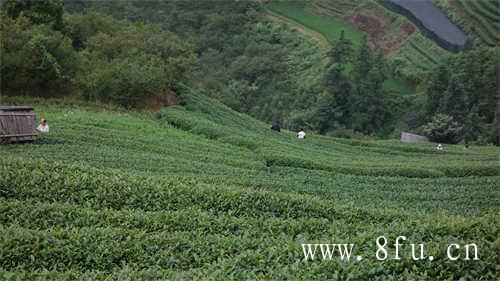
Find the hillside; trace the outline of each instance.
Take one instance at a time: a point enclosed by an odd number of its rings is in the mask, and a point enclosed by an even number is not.
[[[341,31],[345,32],[347,38],[353,42],[354,49],[360,46],[363,36],[370,35],[348,23],[344,23],[333,18],[327,16],[315,14],[313,10],[308,8],[304,3],[298,2],[270,2],[266,7],[270,13],[275,13],[292,20],[291,26],[298,25],[311,30],[320,34],[324,39],[330,43],[329,49],[338,38]],[[392,74],[384,84],[384,89],[389,92],[400,94],[413,94],[414,90],[412,86],[402,81],[393,75]],[[372,42],[377,42],[375,38]]]
[[[433,2],[443,10],[447,12],[448,16],[469,34],[472,36],[474,43],[480,46],[499,46],[500,38],[498,31],[500,28],[500,2],[497,0],[487,0],[467,1],[463,0],[453,1],[433,0]]]
[[[451,54],[426,37],[422,33],[409,19],[386,8],[373,0],[357,0],[347,1],[325,0],[317,0],[313,1],[271,1],[266,7],[272,11],[296,20],[296,22],[319,32],[331,41],[337,38],[341,29],[345,30],[347,35],[355,44],[359,44],[360,39],[364,35],[368,36],[371,47],[374,51],[383,51],[397,75],[388,82],[387,89],[399,89],[400,93],[411,93],[409,86],[396,79],[406,79],[415,83],[422,80],[423,72],[427,71],[436,66],[441,58]]]
[[[483,144],[500,144],[497,129],[500,116],[496,112],[498,81],[498,48],[475,47],[471,43],[455,55],[447,52],[425,36],[423,31],[404,15],[392,11],[374,0],[256,1],[86,1],[58,0],[42,1],[11,0],[2,2],[0,29],[2,40],[0,47],[1,93],[10,96],[68,97],[117,105],[132,109],[157,109],[175,103],[175,88],[182,83],[217,100],[237,111],[268,123],[279,121],[282,127],[293,130],[303,127],[320,134],[341,137],[393,139],[403,130],[431,136],[433,140],[446,143],[471,142]],[[428,3],[449,26],[454,26],[440,10]],[[436,120],[448,120],[446,128],[439,132]]]
[[[152,115],[72,100],[21,98],[5,98],[1,104],[34,104],[38,115],[48,118],[52,131],[33,143],[0,145],[0,275],[2,279],[85,280],[154,280],[177,279],[218,280],[279,279],[302,280],[349,279],[434,280],[448,278],[495,280],[498,229],[499,195],[498,147],[474,146],[468,149],[447,144],[443,153],[436,152],[432,143],[406,144],[395,141],[366,141],[332,138],[311,134],[303,141],[298,141],[293,132],[272,133],[267,124],[235,111],[183,85],[177,89],[182,99],[181,105],[169,107]],[[426,242],[426,253],[437,258],[433,261],[376,261],[375,238],[382,234],[391,239],[403,234],[414,243]],[[361,261],[304,261],[300,244],[325,242],[356,243],[355,253],[364,257]],[[449,261],[445,255],[446,244],[453,243],[476,243],[480,249],[480,261]],[[410,255],[406,244],[404,256]]]

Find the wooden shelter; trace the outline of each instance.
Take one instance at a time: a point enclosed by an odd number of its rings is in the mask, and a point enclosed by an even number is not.
[[[22,141],[34,141],[37,137],[35,112],[33,107],[23,106],[0,106],[0,143],[6,143]]]

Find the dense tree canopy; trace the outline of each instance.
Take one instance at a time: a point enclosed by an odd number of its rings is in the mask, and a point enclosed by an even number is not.
[[[461,53],[455,58],[449,60],[433,71],[426,90],[426,105],[425,109],[426,117],[423,121],[430,122],[424,129],[430,134],[429,128],[435,127],[437,122],[434,117],[441,116],[436,120],[442,120],[444,115],[449,116],[462,130],[454,130],[455,135],[451,143],[463,140],[467,142],[472,141],[490,142],[498,144],[498,117],[500,109],[498,106],[500,94],[499,76],[500,72],[499,48],[482,48],[475,50],[471,50]]]
[[[14,19],[16,19],[21,16],[25,17],[35,24],[46,24],[57,30],[61,30],[63,27],[63,12],[64,12],[62,3],[58,0],[47,0],[43,1],[37,0],[5,0],[2,6],[8,16]]]
[[[60,31],[56,30],[45,24],[33,25],[25,16],[20,16],[15,19],[9,17],[3,16],[1,20],[0,30],[2,39],[2,43],[0,49],[0,57],[2,62],[0,66],[2,83],[1,82],[2,92],[14,94],[31,94],[46,95],[50,93],[69,91],[71,80],[74,76],[77,70],[78,64],[77,54],[72,47],[71,39],[63,35]]]
[[[35,13],[39,13],[41,18],[48,19],[57,3],[62,6],[59,2],[49,1],[8,1],[4,4],[7,15],[2,17],[1,25],[2,41],[1,52],[2,92],[9,94],[31,94],[47,96],[76,94],[88,99],[110,101],[126,106],[144,106],[153,98],[161,93],[162,89],[173,87],[176,83],[187,80],[186,74],[196,68],[197,60],[193,45],[181,41],[176,35],[147,24],[120,20],[95,12],[89,12],[82,14],[66,14],[64,18],[64,28],[59,28],[58,20],[39,20]]]
[[[250,1],[109,1],[7,0],[2,2],[0,64],[2,93],[45,96],[64,95],[116,103],[132,107],[144,107],[158,97],[163,90],[175,88],[181,82],[217,99],[237,110],[267,121],[278,120],[283,127],[291,129],[305,127],[323,134],[332,134],[349,132],[381,137],[393,136],[401,128],[433,134],[429,128],[438,128],[437,120],[445,120],[444,116],[450,117],[461,130],[452,130],[457,134],[453,141],[498,143],[499,48],[469,49],[442,62],[426,76],[418,74],[424,93],[415,96],[395,96],[383,88],[390,70],[382,55],[374,55],[365,41],[355,48],[342,32],[329,51],[324,54],[315,43],[284,25],[267,19],[263,14],[261,3]]]

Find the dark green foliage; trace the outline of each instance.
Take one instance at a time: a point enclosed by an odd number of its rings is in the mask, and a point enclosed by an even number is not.
[[[61,30],[63,27],[63,6],[60,0],[5,0],[1,4],[7,15],[15,20],[19,17],[25,17],[35,24],[46,24],[57,30]]]
[[[374,57],[368,47],[366,40],[364,40],[362,45],[355,55],[352,72],[353,80],[353,89],[349,100],[351,120],[351,127],[356,130],[366,134],[373,134],[379,129],[383,127],[390,117],[390,112],[388,107],[387,98],[383,90],[383,83],[386,79],[385,74],[385,63],[382,55]]]
[[[487,139],[488,140],[498,146],[500,146],[500,100],[499,98],[496,105],[496,109],[494,119],[492,123],[487,125],[486,124],[487,132],[489,132],[485,134]]]
[[[464,127],[459,136],[453,137],[453,142],[462,139],[467,142],[476,141],[494,143],[498,145],[496,131],[494,127],[495,117],[500,109],[497,106],[500,95],[500,87],[498,78],[500,73],[499,54],[498,48],[485,48],[467,51],[439,66],[432,74],[426,92],[426,113],[428,117],[421,120],[427,122],[434,116],[438,114],[450,115],[459,127]],[[492,130],[485,129],[490,127]]]
[[[21,16],[15,19],[5,16],[1,16],[1,38],[0,57],[2,62],[0,66],[1,72],[1,89],[4,94],[27,94],[44,96],[58,94],[64,94],[71,90],[71,80],[74,76],[78,68],[78,59],[77,54],[73,49],[71,45],[71,40],[58,31],[51,28],[47,25],[33,25],[27,21],[26,17]]]
[[[262,120],[269,121],[277,118],[285,128],[297,129],[304,126],[325,133],[343,127],[354,128],[359,132],[384,136],[394,128],[395,121],[387,122],[395,112],[389,113],[389,104],[399,106],[400,101],[379,101],[383,95],[381,90],[375,93],[373,99],[378,101],[377,117],[359,116],[358,111],[351,112],[351,75],[348,70],[353,59],[353,44],[349,39],[351,35],[339,31],[338,39],[332,41],[333,45],[327,55],[330,61],[325,60],[320,50],[312,43],[282,25],[270,22],[258,14],[261,8],[258,2],[243,1],[235,2],[219,1],[195,3],[188,1],[175,2],[161,1],[121,1],[117,3],[104,1],[76,4],[71,1],[66,4],[68,9],[81,12],[86,9],[97,9],[120,18],[135,20],[140,19],[156,23],[164,29],[174,32],[182,38],[194,43],[200,62],[200,68],[191,74],[189,84],[239,111],[247,113]],[[372,81],[365,86],[365,92],[385,81],[374,74]],[[355,126],[351,124],[351,118],[354,114],[357,119]],[[360,102],[364,93],[359,93],[356,103]],[[365,44],[367,55],[372,56],[371,52]]]
[[[330,92],[325,91],[319,96],[317,100],[317,104],[310,118],[312,127],[316,129],[320,134],[324,134],[328,131],[334,129],[341,113],[338,110],[337,104],[334,95]]]
[[[345,65],[347,63],[351,60],[352,53],[353,51],[352,47],[352,43],[349,39],[345,38],[345,35],[344,30],[342,30],[338,39],[333,43],[333,47],[328,53],[328,55],[333,63],[341,64]]]
[[[247,113],[266,121],[276,118],[286,127],[294,127],[302,125],[294,122],[292,116],[294,111],[304,113],[313,103],[321,91],[321,80],[323,68],[323,55],[317,46],[300,36],[283,25],[270,22],[260,14],[260,3],[248,1],[108,1],[80,2],[68,1],[64,4],[69,11],[82,12],[88,9],[95,9],[119,18],[135,21],[140,20],[150,22],[176,34],[185,41],[192,42],[200,62],[198,70],[189,72],[189,84],[239,111]]]
[[[232,108],[266,121],[279,120],[283,127],[293,129],[304,127],[326,134],[353,132],[379,137],[394,135],[401,119],[414,98],[400,95],[405,90],[393,79],[382,56],[377,58],[371,53],[366,40],[353,50],[351,29],[332,31],[338,39],[328,37],[333,46],[326,55],[312,42],[286,26],[269,20],[263,16],[261,3],[249,1],[63,1],[67,13],[63,12],[61,2],[53,0],[47,1],[10,0],[2,2],[1,91],[9,95],[69,96],[114,103],[128,107],[160,107],[162,93],[183,83],[216,98]],[[446,62],[431,75],[427,90],[427,110],[406,114],[419,122],[406,126],[416,130],[437,113],[449,114],[461,125],[476,119],[480,125],[464,132],[470,141],[493,142],[497,137],[494,128],[498,87],[497,78],[498,74],[497,49],[472,51]],[[412,36],[409,43],[420,55],[416,57],[431,62],[425,71],[431,71],[431,67],[441,59],[425,51],[419,36]],[[420,87],[425,87],[427,77],[423,71],[410,73],[423,81]],[[215,130],[196,128],[207,133]],[[401,61],[389,58],[395,65]],[[469,113],[475,105],[474,114]]]
[[[1,26],[2,40],[1,52],[2,92],[11,95],[27,94],[46,96],[81,95],[87,99],[107,101],[130,107],[139,107],[154,103],[154,99],[160,95],[163,89],[171,88],[177,83],[187,79],[186,74],[194,69],[197,63],[193,46],[180,40],[177,36],[150,25],[117,20],[95,12],[84,14],[66,15],[66,25],[63,32],[59,31],[59,22],[63,12],[61,3],[55,1],[8,1],[3,4],[8,16],[2,16]]]
[[[311,110],[299,117],[302,122],[322,134],[328,133],[335,135],[337,130],[342,135],[350,129],[363,134],[385,136],[394,128],[391,120],[405,101],[388,98],[388,92],[384,90],[383,85],[386,79],[387,66],[382,54],[374,57],[365,39],[353,55],[351,47],[351,42],[341,33],[338,39],[334,41],[333,47],[328,54],[331,61],[326,68],[322,84],[325,90],[320,94]],[[352,68],[349,77],[346,69],[352,64]]]
[[[442,98],[444,93],[447,89],[448,81],[448,70],[445,64],[441,64],[433,73],[428,83],[426,92],[427,98],[426,110],[428,114],[432,114],[437,111],[440,106]]]
[[[81,51],[82,61],[81,71],[77,79],[84,96],[89,99],[99,99],[105,101],[112,101],[124,106],[135,106],[140,107],[148,104],[151,99],[160,95],[163,88],[171,88],[178,82],[186,78],[186,73],[194,68],[197,62],[191,46],[183,43],[174,35],[146,25],[134,25],[121,21],[113,20],[109,17],[94,13],[90,13],[82,16],[74,16],[74,20],[70,21],[71,33],[79,42],[79,47],[85,46],[85,50]],[[93,26],[97,23],[106,23],[104,27],[94,30]]]
[[[438,114],[433,117],[432,121],[425,125],[422,130],[425,135],[429,136],[430,139],[437,142],[453,143],[457,143],[461,140],[462,128],[459,123],[454,120],[452,116],[447,115],[443,114]]]

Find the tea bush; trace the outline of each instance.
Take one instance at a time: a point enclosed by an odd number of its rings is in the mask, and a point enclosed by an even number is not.
[[[410,144],[393,141],[376,141],[333,138],[315,135],[309,131],[306,140],[299,141],[292,131],[272,132],[268,125],[233,111],[201,95],[184,89],[185,107],[175,106],[151,115],[104,107],[100,105],[48,100],[15,98],[6,101],[11,104],[35,103],[37,115],[47,117],[52,131],[33,143],[0,145],[0,280],[11,280],[302,280],[495,280],[498,246],[499,179],[498,148],[473,146],[468,149],[446,144],[444,152],[437,152],[433,143]],[[426,242],[426,254],[437,256],[435,261],[378,261],[374,258],[376,237],[381,235],[393,240],[399,235],[405,235],[413,243]],[[332,242],[355,243],[355,252],[364,258],[360,261],[304,261],[300,243]],[[446,246],[451,243],[476,243],[480,250],[480,261],[446,260]]]

